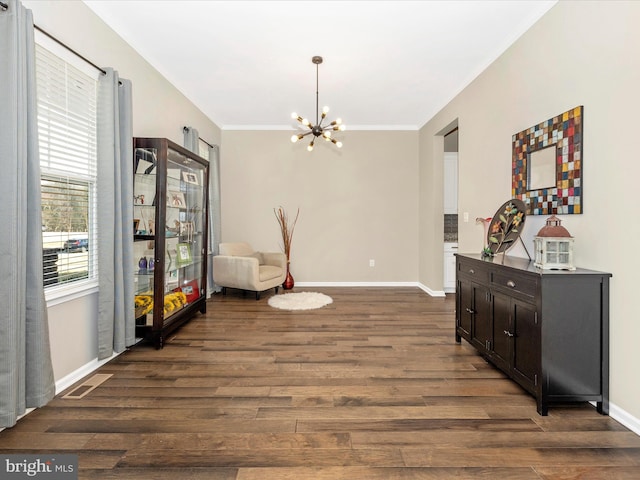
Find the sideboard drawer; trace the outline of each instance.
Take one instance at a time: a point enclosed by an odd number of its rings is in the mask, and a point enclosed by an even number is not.
[[[510,275],[509,273],[499,272],[492,272],[491,277],[491,286],[498,287],[520,293],[527,296],[534,297],[536,293],[536,279],[532,277],[520,275]]]
[[[489,272],[488,267],[477,262],[473,262],[467,261],[463,259],[459,259],[458,264],[458,274],[476,281],[479,282],[485,283],[489,281]]]

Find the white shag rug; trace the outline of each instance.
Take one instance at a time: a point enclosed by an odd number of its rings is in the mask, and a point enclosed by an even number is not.
[[[271,296],[268,300],[268,304],[272,307],[285,310],[307,310],[320,308],[332,303],[333,299],[330,297],[321,293],[315,292],[300,292],[296,293],[289,293]]]

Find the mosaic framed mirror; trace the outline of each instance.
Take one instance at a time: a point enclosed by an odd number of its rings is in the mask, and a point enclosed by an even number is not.
[[[512,140],[512,196],[523,201],[528,215],[583,214],[582,194],[583,190],[582,180],[583,142],[583,106],[579,106],[513,135]]]

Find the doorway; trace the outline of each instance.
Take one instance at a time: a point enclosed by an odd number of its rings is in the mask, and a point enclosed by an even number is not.
[[[443,197],[444,213],[443,217],[444,227],[443,250],[444,264],[443,289],[445,293],[454,293],[456,289],[455,266],[455,254],[458,249],[458,149],[459,129],[456,121],[444,134],[444,164],[443,168],[444,174]]]

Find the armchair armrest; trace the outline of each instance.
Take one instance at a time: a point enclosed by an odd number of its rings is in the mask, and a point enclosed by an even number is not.
[[[286,270],[286,257],[284,253],[280,252],[261,252],[262,259],[264,264],[268,265],[275,266],[282,268]]]

